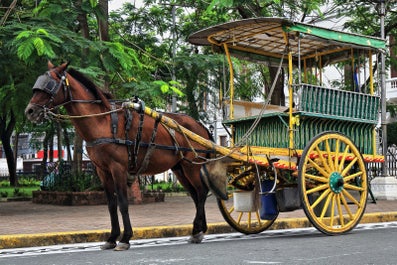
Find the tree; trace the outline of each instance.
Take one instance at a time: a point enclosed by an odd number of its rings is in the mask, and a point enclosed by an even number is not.
[[[119,43],[106,40],[100,40],[99,35],[104,36],[105,32],[103,20],[104,16],[96,1],[80,1],[80,10],[77,3],[64,0],[48,1],[43,0],[39,2],[23,1],[17,4],[18,13],[7,13],[7,20],[2,19],[2,25],[0,29],[1,61],[0,101],[2,108],[0,120],[0,128],[1,138],[9,165],[11,183],[16,186],[15,164],[10,141],[12,133],[16,127],[22,129],[24,121],[23,111],[29,98],[31,87],[38,75],[44,73],[47,59],[62,61],[71,61],[84,72],[98,80],[110,80],[109,73],[122,70],[130,74],[136,67],[140,69],[141,65],[133,49],[124,46]],[[87,17],[88,32],[98,32],[96,27],[93,23],[90,14],[95,14],[101,25],[101,34],[92,34],[86,38],[82,37],[81,31],[82,27],[77,18],[82,14]],[[100,1],[102,8],[108,1]],[[5,15],[4,9],[0,9],[0,15]],[[10,4],[2,2],[2,7]],[[85,54],[88,50],[90,54]]]

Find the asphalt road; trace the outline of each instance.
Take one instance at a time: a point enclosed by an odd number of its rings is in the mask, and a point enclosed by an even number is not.
[[[99,251],[99,243],[91,244],[81,244],[34,248],[7,249],[0,251],[0,264],[15,265],[27,264],[32,265],[39,265],[54,264],[58,265],[105,264],[138,264],[142,265],[187,264],[213,265],[218,264],[238,265],[251,264],[315,264],[362,265],[366,264],[381,265],[388,265],[397,264],[397,222],[384,223],[361,225],[348,234],[336,236],[325,236],[313,228],[268,231],[260,234],[248,236],[237,233],[212,235],[206,237],[204,243],[196,245],[186,243],[187,237],[141,240],[131,241],[132,245],[131,249],[123,252],[107,251]]]

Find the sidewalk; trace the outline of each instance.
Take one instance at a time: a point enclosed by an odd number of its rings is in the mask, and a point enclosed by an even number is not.
[[[80,242],[103,241],[110,230],[110,220],[107,205],[87,206],[64,206],[35,204],[30,201],[22,202],[0,202],[0,249],[4,248],[34,246]],[[184,196],[176,196],[174,197],[166,197],[164,202],[136,205],[130,205],[130,215],[134,233],[134,239],[167,236],[181,236],[190,234],[195,213],[194,203],[190,197]],[[397,201],[379,200],[376,204],[368,201],[365,215],[360,222],[378,222],[397,221]],[[225,222],[218,208],[215,197],[211,196],[207,199],[206,208],[207,221],[210,225],[209,233],[233,231]],[[280,213],[275,224],[271,228],[286,228],[306,226],[310,226],[308,219],[302,210]]]

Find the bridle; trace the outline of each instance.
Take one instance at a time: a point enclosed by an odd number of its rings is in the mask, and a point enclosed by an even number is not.
[[[65,71],[61,73],[56,73],[60,80],[58,81],[52,77],[50,71],[47,71],[46,73],[38,77],[32,89],[34,94],[37,91],[41,91],[49,95],[50,95],[50,99],[46,104],[42,105],[34,104],[48,110],[51,105],[52,105],[54,101],[54,97],[56,96],[59,91],[63,86],[65,99],[63,103],[52,107],[52,109],[58,108],[72,101],[72,97],[71,92],[69,88],[69,82],[66,76],[66,72]],[[70,100],[68,102],[67,100],[68,95]]]
[[[68,115],[63,115],[58,113],[54,113],[53,110],[57,109],[62,106],[72,103],[102,103],[102,100],[92,99],[88,100],[80,99],[74,99],[70,87],[69,82],[66,70],[59,74],[57,71],[53,70],[55,74],[56,74],[60,81],[57,80],[51,76],[51,71],[48,71],[44,74],[38,77],[32,89],[34,94],[37,90],[43,92],[50,96],[48,102],[43,105],[40,105],[36,103],[31,103],[43,109],[45,118],[60,120],[71,119],[85,118],[90,117],[102,116],[117,112],[123,109],[123,107],[109,110],[110,111],[95,114],[85,115],[72,116]],[[63,102],[57,105],[53,105],[54,99],[58,93],[62,86],[63,88],[64,99]]]

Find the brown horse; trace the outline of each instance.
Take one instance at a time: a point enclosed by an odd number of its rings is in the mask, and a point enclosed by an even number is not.
[[[128,211],[127,182],[132,181],[131,177],[137,175],[153,175],[171,169],[194,200],[196,210],[190,242],[200,243],[207,228],[204,206],[209,189],[200,178],[200,165],[191,161],[198,161],[197,152],[192,152],[192,148],[202,150],[205,156],[209,155],[202,146],[194,142],[188,142],[187,138],[179,133],[169,129],[151,117],[135,111],[129,111],[115,107],[112,100],[89,80],[76,70],[67,68],[67,63],[55,67],[49,61],[48,66],[48,72],[38,78],[33,88],[33,96],[25,110],[25,114],[30,121],[38,123],[46,119],[53,109],[64,106],[77,132],[87,143],[87,151],[91,160],[95,164],[98,175],[104,187],[107,198],[111,222],[111,233],[105,244],[100,248],[105,249],[125,250],[130,248],[129,241],[133,234]],[[186,115],[164,113],[182,126],[206,139],[212,139],[211,134],[203,125]],[[118,206],[121,214],[124,228],[124,232],[118,245],[116,241],[121,234],[117,211]],[[154,146],[149,156],[145,155],[149,152],[150,146]]]

